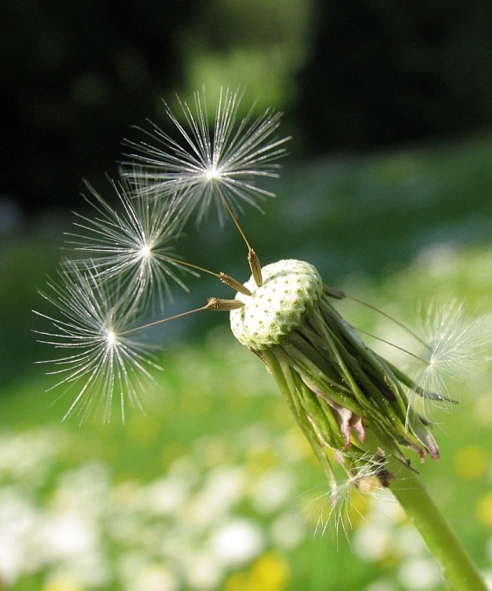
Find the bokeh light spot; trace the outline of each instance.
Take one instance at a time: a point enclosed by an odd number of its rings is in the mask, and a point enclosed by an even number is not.
[[[461,448],[456,454],[454,462],[456,474],[464,479],[470,480],[482,477],[486,472],[488,465],[488,454],[484,449],[478,446],[471,445]]]

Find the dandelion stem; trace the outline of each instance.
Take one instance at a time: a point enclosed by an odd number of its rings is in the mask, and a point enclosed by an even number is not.
[[[487,587],[478,570],[456,535],[442,515],[422,483],[419,476],[407,469],[402,480],[393,482],[390,488],[396,498],[406,513],[408,518],[417,529],[431,552],[442,568],[443,575],[453,591],[486,591]],[[400,474],[403,468],[395,458],[389,458],[389,471]]]
[[[229,275],[223,272],[217,273],[197,265],[180,260],[169,257],[169,260],[173,261],[180,265],[208,274],[217,278],[223,283],[240,292],[246,295],[250,296],[251,294],[250,290],[248,289],[241,283]]]

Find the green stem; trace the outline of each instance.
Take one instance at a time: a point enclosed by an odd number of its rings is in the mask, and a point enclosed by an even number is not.
[[[402,480],[393,482],[390,488],[406,513],[408,518],[420,533],[431,552],[442,568],[444,577],[453,591],[487,591],[487,587],[478,570],[454,532],[446,521],[423,485],[418,475],[408,470]],[[396,474],[401,474],[403,467],[395,460],[390,460],[389,470]]]

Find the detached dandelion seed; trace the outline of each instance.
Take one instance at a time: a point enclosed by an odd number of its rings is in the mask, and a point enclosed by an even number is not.
[[[310,500],[307,507],[308,517],[316,520],[316,531],[323,535],[331,524],[337,534],[342,530],[347,538],[349,531],[355,524],[364,518],[364,508],[368,506],[371,499],[378,499],[384,494],[385,488],[389,485],[386,459],[377,452],[373,454],[367,452],[363,457],[354,459],[349,456],[339,456],[345,475],[345,479],[333,482],[330,490],[315,497]]]
[[[128,143],[136,151],[132,155],[133,160],[123,173],[137,188],[137,193],[162,200],[177,193],[184,196],[182,207],[187,217],[196,210],[198,223],[203,220],[212,206],[216,208],[221,225],[229,209],[235,217],[242,211],[242,203],[259,208],[259,201],[274,194],[254,184],[256,178],[277,176],[278,167],[277,160],[285,154],[284,144],[289,138],[276,139],[273,135],[280,123],[281,114],[269,110],[254,118],[252,111],[238,122],[238,108],[242,97],[237,92],[227,89],[220,93],[213,130],[208,126],[205,92],[195,94],[194,109],[178,98],[179,104],[187,125],[187,130],[166,104],[166,113],[181,135],[181,142],[175,140],[155,125],[149,135],[153,143]],[[139,167],[135,168],[134,162],[138,162]]]
[[[418,388],[426,392],[437,392],[447,399],[450,395],[449,388],[458,383],[464,383],[473,373],[480,361],[484,359],[490,343],[490,335],[492,331],[492,323],[489,317],[478,317],[473,319],[467,316],[461,304],[452,301],[440,306],[435,302],[427,309],[420,323],[419,331],[426,346],[419,341],[416,348],[418,360],[414,356],[414,361],[411,365],[411,371],[416,375],[415,382]]]
[[[104,284],[99,281],[97,271],[67,263],[61,269],[58,282],[49,283],[51,294],[42,294],[57,310],[60,317],[56,318],[43,314],[37,314],[51,321],[53,328],[51,332],[38,332],[42,337],[41,341],[62,350],[68,350],[70,354],[45,362],[54,365],[55,369],[50,373],[60,378],[53,388],[64,387],[66,392],[77,392],[64,418],[76,413],[82,422],[92,414],[99,415],[105,424],[111,419],[113,401],[118,400],[123,422],[127,405],[142,409],[141,398],[149,384],[153,379],[150,370],[158,367],[149,356],[148,348],[125,335],[136,322],[135,313],[132,307],[133,298],[124,293],[108,293]]]
[[[112,187],[122,207],[120,211],[110,206],[92,187],[88,185],[92,198],[87,200],[97,212],[94,219],[79,215],[75,226],[79,229],[79,233],[70,233],[71,238],[67,243],[81,253],[86,253],[91,257],[79,259],[76,264],[83,268],[89,266],[100,281],[116,279],[119,284],[125,283],[138,299],[140,295],[157,293],[161,305],[166,297],[171,299],[170,280],[187,291],[187,288],[181,277],[184,272],[198,274],[187,266],[174,252],[174,244],[180,235],[183,221],[180,212],[179,200],[170,200],[165,208],[152,201],[146,201],[139,197],[131,198],[131,192],[126,183],[113,182]]]

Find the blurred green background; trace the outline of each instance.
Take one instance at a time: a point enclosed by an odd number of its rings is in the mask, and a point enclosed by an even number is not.
[[[60,421],[71,401],[48,389],[54,382],[35,362],[52,356],[32,331],[48,328],[31,310],[49,311],[39,294],[63,254],[64,232],[71,231],[73,209],[83,213],[83,177],[104,193],[109,186],[103,175],[115,173],[123,138],[137,136],[131,125],[145,125],[145,117],[164,125],[161,97],[173,105],[176,91],[186,99],[205,85],[211,106],[220,86],[244,87],[244,108],[272,106],[285,111],[282,133],[294,135],[280,179],[268,184],[279,197],[264,204],[265,216],[249,211],[240,222],[263,263],[294,256],[315,263],[329,285],[345,289],[415,326],[418,308],[432,301],[461,300],[470,314],[490,313],[492,280],[492,80],[492,7],[489,2],[356,2],[301,0],[166,0],[68,3],[6,0],[0,6],[2,154],[0,197],[0,588],[20,590],[237,591],[336,590],[392,591],[444,589],[432,560],[394,503],[385,496],[353,498],[345,515],[355,527],[353,534],[336,533],[337,513],[321,536],[328,510],[325,481],[262,364],[232,339],[225,316],[211,314],[166,326],[148,336],[160,347],[163,369],[149,398],[147,416],[131,412],[127,425],[100,426]],[[459,390],[460,404],[451,414],[435,413],[442,460],[421,466],[423,478],[482,569],[492,572],[492,435],[491,373],[486,360]],[[219,231],[212,219],[198,230],[190,226],[183,253],[189,261],[245,280],[249,274],[243,246],[231,224]],[[176,292],[175,311],[201,305],[209,295],[228,297],[227,287],[204,279],[190,283],[191,295]],[[363,308],[340,307],[355,325],[387,338],[396,338],[385,322]]]

